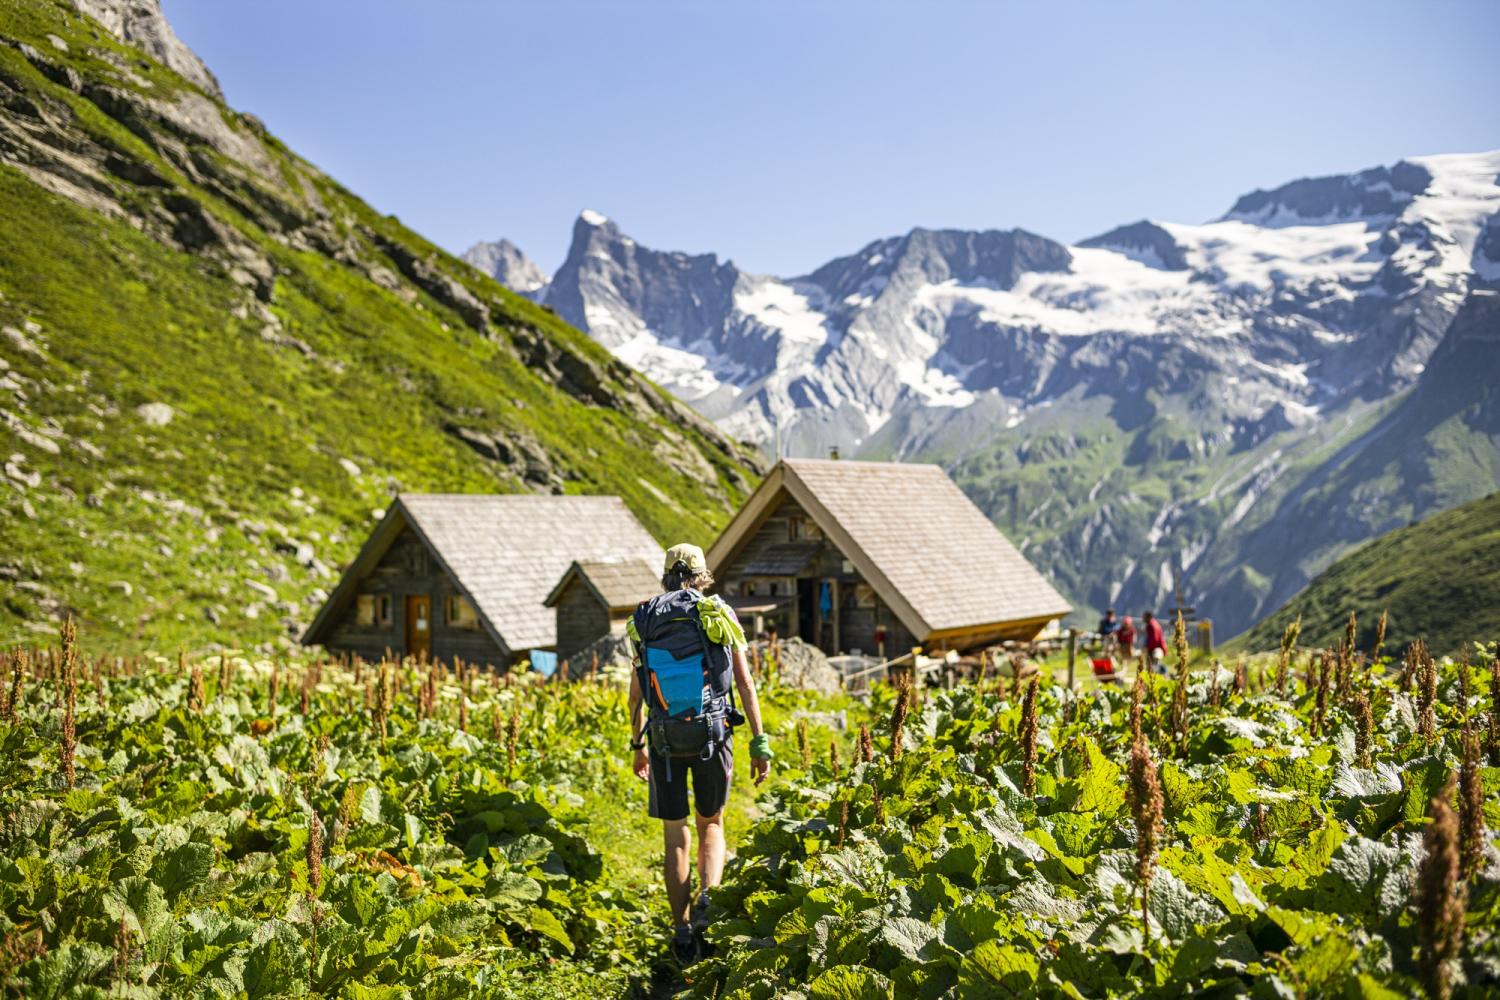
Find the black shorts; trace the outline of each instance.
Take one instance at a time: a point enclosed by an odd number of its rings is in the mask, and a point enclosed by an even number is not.
[[[686,819],[688,815],[688,796],[689,774],[691,778],[694,806],[698,815],[706,818],[718,814],[727,803],[733,767],[732,736],[727,738],[707,760],[696,758],[665,758],[650,750],[649,814],[652,818],[673,821]]]

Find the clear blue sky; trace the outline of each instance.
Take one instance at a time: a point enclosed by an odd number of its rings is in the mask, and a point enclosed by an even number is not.
[[[574,216],[585,206],[603,211],[645,245],[725,255],[749,270],[790,275],[914,226],[1019,227],[1071,241],[1144,217],[1196,222],[1221,214],[1238,194],[1306,175],[1353,170],[1420,154],[1500,147],[1500,2],[1078,2],[1032,3],[728,0],[514,0],[165,0],[174,27],[218,75],[233,106],[257,114],[290,145],[378,207],[456,252],[480,238],[509,237],[551,273],[564,256]]]

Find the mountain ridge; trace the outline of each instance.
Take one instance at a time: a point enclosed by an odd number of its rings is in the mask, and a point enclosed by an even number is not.
[[[1342,641],[1349,612],[1357,613],[1357,644],[1366,651],[1372,646],[1381,613],[1389,611],[1385,654],[1397,657],[1408,643],[1422,637],[1437,655],[1458,655],[1464,644],[1500,639],[1500,606],[1492,599],[1500,580],[1500,493],[1493,493],[1378,535],[1333,563],[1286,604],[1235,641],[1233,647],[1251,650],[1273,648],[1287,625],[1300,617],[1302,646],[1331,648]]]
[[[596,212],[577,221],[569,257],[539,298],[738,437],[787,452],[939,461],[955,473],[990,515],[1053,574],[1077,605],[1160,604],[1171,593],[1175,571],[1196,601],[1220,605],[1223,628],[1236,632],[1286,599],[1347,546],[1390,524],[1376,509],[1419,515],[1500,484],[1486,457],[1497,447],[1484,428],[1462,417],[1441,433],[1463,439],[1484,470],[1408,467],[1385,479],[1392,500],[1378,504],[1327,500],[1325,487],[1296,490],[1294,482],[1348,481],[1317,465],[1376,443],[1361,433],[1413,413],[1402,407],[1473,291],[1500,279],[1500,151],[1416,157],[1347,175],[1301,179],[1242,195],[1217,220],[1195,225],[1145,219],[1069,245],[1021,231],[916,230],[877,240],[794,279],[751,274],[712,254],[679,254],[642,247]],[[1340,525],[1303,553],[1277,553],[1270,539],[1297,510],[1310,517],[1306,495],[1325,497],[1316,513]],[[1293,503],[1283,514],[1252,509]]]

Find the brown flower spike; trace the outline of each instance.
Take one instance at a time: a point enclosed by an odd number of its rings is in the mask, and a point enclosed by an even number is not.
[[[1154,871],[1159,839],[1163,829],[1163,797],[1149,746],[1143,736],[1137,736],[1133,742],[1130,755],[1127,797],[1136,829],[1136,873],[1141,892],[1141,908],[1143,923],[1149,935],[1149,914],[1148,905],[1149,887]]]
[[[1484,803],[1484,792],[1481,768],[1479,739],[1466,722],[1463,733],[1458,802],[1460,826],[1460,849],[1463,877],[1470,881],[1479,873],[1484,861],[1484,847],[1486,843],[1486,827],[1483,809]]]
[[[1280,652],[1276,673],[1276,689],[1279,697],[1285,697],[1286,693],[1287,672],[1292,650],[1295,645],[1300,629],[1300,614],[1285,630],[1281,641]]]
[[[1023,754],[1023,795],[1034,796],[1036,783],[1035,777],[1037,728],[1036,707],[1039,678],[1033,677],[1027,687],[1022,706],[1021,739]]]
[[[899,760],[902,752],[902,737],[904,726],[908,711],[910,688],[910,684],[901,684],[898,689],[898,693],[891,717],[891,733],[890,758],[893,762]]]
[[[1449,804],[1453,791],[1451,778],[1441,793],[1430,802],[1431,821],[1424,835],[1424,857],[1418,869],[1414,898],[1419,949],[1417,962],[1420,979],[1430,1000],[1447,1000],[1451,993],[1451,970],[1462,948],[1467,895],[1461,872],[1458,820]]]

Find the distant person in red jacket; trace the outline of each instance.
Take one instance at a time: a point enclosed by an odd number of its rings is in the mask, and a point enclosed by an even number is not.
[[[1136,632],[1131,616],[1126,616],[1120,624],[1115,633],[1122,658],[1128,659],[1133,654]]]
[[[1164,633],[1161,624],[1149,610],[1143,613],[1143,621],[1144,639],[1143,648],[1153,669],[1159,671],[1164,670],[1163,663],[1166,651]]]

